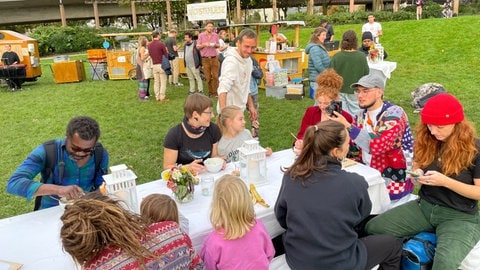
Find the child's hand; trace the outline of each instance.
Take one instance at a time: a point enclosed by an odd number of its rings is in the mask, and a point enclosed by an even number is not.
[[[271,148],[269,147],[264,148],[266,149],[266,156],[271,156],[273,152]]]

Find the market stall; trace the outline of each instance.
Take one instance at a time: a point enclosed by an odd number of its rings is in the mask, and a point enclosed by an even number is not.
[[[0,57],[5,52],[7,43],[11,46],[11,51],[15,52],[19,57],[20,61],[19,65],[5,66],[2,60],[0,63],[0,69],[3,69],[0,73],[0,78],[7,79],[14,78],[19,79],[22,84],[25,81],[36,81],[42,74],[40,63],[40,58],[37,40],[16,32],[7,30],[0,30]]]

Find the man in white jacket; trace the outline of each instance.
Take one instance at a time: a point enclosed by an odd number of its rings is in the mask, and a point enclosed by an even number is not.
[[[230,47],[224,52],[225,58],[222,63],[221,68],[221,75],[219,79],[219,86],[217,90],[218,96],[217,112],[220,114],[222,109],[227,106],[232,105],[238,106],[244,111],[247,107],[250,114],[250,119],[254,121],[257,117],[257,112],[254,106],[252,98],[250,94],[250,84],[252,69],[252,61],[250,57],[257,45],[257,35],[252,29],[244,29],[239,34],[237,43],[237,47]]]

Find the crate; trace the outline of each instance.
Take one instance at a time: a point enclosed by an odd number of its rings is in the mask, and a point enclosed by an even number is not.
[[[285,99],[290,100],[300,100],[304,98],[304,95],[302,94],[285,94]]]
[[[285,93],[286,95],[287,90],[286,86],[274,86],[266,85],[266,96],[269,97],[274,97],[278,99],[282,99],[285,98]]]
[[[89,61],[94,61],[100,59],[106,59],[106,50],[104,49],[89,49],[91,50],[87,50],[87,57]]]
[[[287,84],[287,94],[303,95],[303,84],[299,83],[301,84]]]

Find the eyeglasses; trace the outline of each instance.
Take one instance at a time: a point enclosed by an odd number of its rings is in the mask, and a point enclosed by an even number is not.
[[[358,88],[354,90],[354,93],[358,95],[363,94],[367,94],[374,90],[376,90],[376,88],[368,88],[358,89]]]
[[[81,148],[72,144],[71,142],[70,145],[71,145],[70,147],[72,151],[73,152],[78,153],[82,152],[83,153],[88,154],[92,153],[95,149],[95,147],[84,149],[85,148]]]
[[[205,112],[201,112],[203,113],[213,115],[213,111],[203,111]]]

